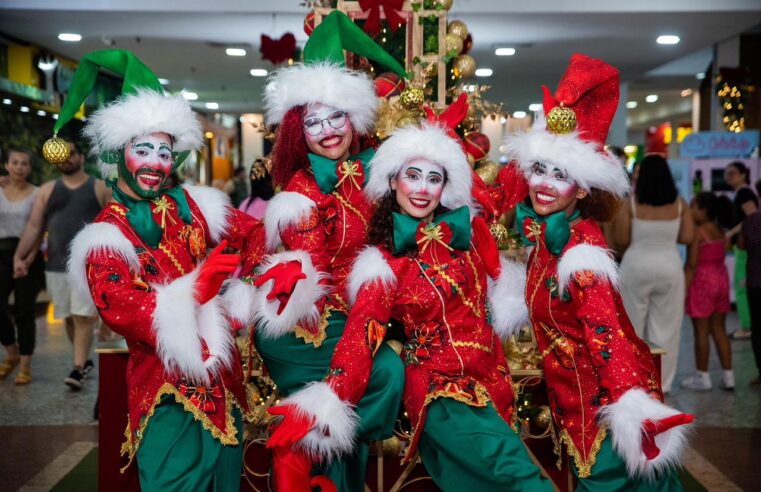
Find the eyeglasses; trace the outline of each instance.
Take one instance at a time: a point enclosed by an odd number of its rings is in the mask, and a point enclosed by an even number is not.
[[[314,117],[307,118],[303,124],[305,132],[312,136],[320,135],[324,128],[324,122],[327,122],[334,129],[341,129],[346,123],[347,114],[342,111],[335,111],[326,118],[322,119]]]

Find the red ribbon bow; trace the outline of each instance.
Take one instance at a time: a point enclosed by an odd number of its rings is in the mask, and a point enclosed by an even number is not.
[[[465,152],[463,143],[459,135],[455,132],[455,128],[464,120],[467,115],[469,107],[466,93],[461,93],[457,100],[449,105],[438,117],[433,110],[427,106],[423,108],[427,116],[427,121],[432,124],[437,125],[445,129],[449,137],[458,142]]]
[[[396,32],[397,28],[406,23],[405,19],[396,11],[403,8],[404,0],[359,0],[359,6],[363,11],[368,12],[368,16],[363,27],[364,31],[373,36],[377,36],[380,32],[380,11],[382,7],[386,19],[392,32]]]
[[[262,55],[262,59],[270,61],[276,65],[289,59],[294,58],[294,54],[296,49],[296,39],[292,33],[288,32],[278,39],[273,39],[262,33],[261,40],[260,52]]]

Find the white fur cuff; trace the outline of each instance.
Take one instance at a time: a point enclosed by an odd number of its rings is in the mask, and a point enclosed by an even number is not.
[[[577,272],[587,271],[591,271],[600,279],[611,283],[613,287],[617,289],[619,284],[619,268],[608,250],[604,248],[588,244],[579,244],[563,252],[558,263],[557,272],[560,292],[564,292]]]
[[[355,260],[351,271],[348,278],[348,290],[349,302],[353,305],[356,300],[358,292],[365,283],[370,282],[378,281],[382,283],[384,287],[389,287],[396,283],[396,276],[388,263],[378,248],[373,246],[369,246],[362,250]]]
[[[275,195],[268,203],[263,221],[265,225],[267,251],[272,251],[281,244],[280,233],[283,229],[291,225],[296,225],[301,221],[307,219],[313,211],[317,209],[316,203],[301,193],[283,191]]]
[[[500,258],[500,274],[496,280],[488,279],[488,297],[490,308],[492,325],[499,338],[504,341],[517,332],[528,320],[528,312],[525,299],[526,270],[525,265]]]
[[[613,441],[614,449],[622,458],[626,464],[628,473],[632,477],[639,476],[648,479],[652,479],[663,471],[678,465],[681,453],[687,442],[687,437],[692,425],[682,425],[672,428],[655,436],[655,444],[660,450],[660,454],[652,460],[648,460],[642,450],[641,441],[642,427],[645,420],[657,420],[681,413],[651,397],[641,389],[635,388],[626,392],[614,403],[607,405],[600,409],[598,416],[600,422],[608,425]]]
[[[296,406],[300,414],[315,418],[314,428],[303,438],[299,445],[312,455],[328,462],[338,455],[351,452],[353,448],[358,418],[351,404],[344,401],[339,398],[328,383],[322,382],[314,382],[282,401],[281,405],[292,405]]]
[[[225,282],[224,293],[219,296],[221,305],[228,317],[245,326],[251,325],[254,321],[256,314],[256,287],[237,279],[231,279]]]
[[[280,303],[278,299],[269,300],[265,299],[273,287],[274,280],[269,280],[256,289],[254,296],[254,305],[256,310],[255,319],[257,330],[261,330],[265,337],[277,338],[293,331],[297,324],[315,324],[319,322],[321,313],[315,304],[329,292],[329,286],[321,284],[322,279],[327,278],[327,274],[317,271],[314,267],[309,254],[300,250],[279,253],[267,256],[260,268],[260,272],[265,272],[275,265],[293,260],[301,261],[302,270],[306,278],[298,281],[290,298],[284,310],[279,314],[277,313]]]

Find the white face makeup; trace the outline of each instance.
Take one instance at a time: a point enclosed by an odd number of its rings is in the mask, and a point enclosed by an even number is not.
[[[165,133],[154,133],[135,138],[125,147],[125,165],[129,175],[127,180],[130,185],[135,185],[138,189],[132,188],[137,193],[142,192],[151,194],[159,191],[166,178],[171,172],[173,161],[171,137]]]
[[[423,219],[431,219],[434,211],[439,205],[445,182],[445,173],[442,166],[423,158],[416,158],[406,163],[397,176],[391,182],[392,189],[395,190],[397,202],[404,213],[413,217]]]
[[[530,197],[535,210],[540,215],[548,215],[562,210],[566,210],[571,206],[575,207],[576,200],[584,197],[587,193],[582,190],[567,176],[565,172],[557,168],[552,168],[538,161],[533,167],[528,180]]]
[[[335,160],[347,158],[353,135],[353,132],[349,117],[347,113],[336,108],[318,103],[313,103],[306,107],[303,119],[303,129],[308,149],[313,153]]]

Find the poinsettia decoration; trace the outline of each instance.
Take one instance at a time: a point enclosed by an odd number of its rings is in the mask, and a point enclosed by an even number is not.
[[[295,58],[296,48],[296,41],[295,37],[292,33],[288,32],[278,39],[273,39],[265,34],[261,35],[260,53],[262,54],[262,59],[270,61],[276,65],[290,59]]]

